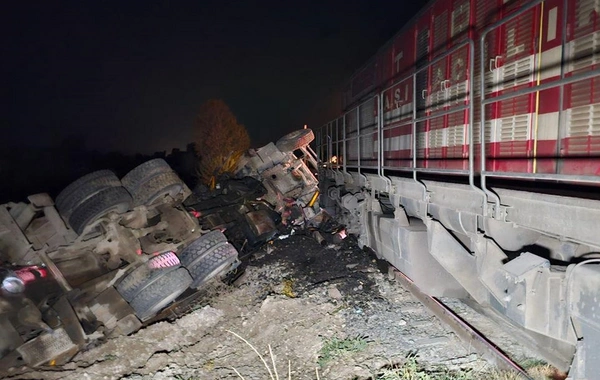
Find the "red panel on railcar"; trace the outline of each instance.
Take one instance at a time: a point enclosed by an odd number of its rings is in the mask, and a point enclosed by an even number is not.
[[[468,134],[468,110],[452,113],[447,116],[448,131],[447,140],[447,150],[446,157],[452,159],[460,158],[464,160],[450,160],[447,169],[468,169]],[[469,47],[465,47],[450,55],[448,59],[449,70],[447,92],[447,100],[449,108],[468,104],[468,86],[469,82],[468,69],[470,64]],[[471,9],[469,0],[457,0],[453,2],[450,18],[449,33],[451,39],[450,46],[456,46],[463,42],[469,37],[473,38],[473,31],[469,26],[471,22]]]
[[[563,112],[565,116],[565,128],[561,145],[561,159],[560,172],[565,174],[598,175],[600,163],[600,122],[597,116],[600,112],[600,78],[596,77],[590,80],[581,81],[565,86],[565,92]],[[569,2],[567,14],[568,21],[566,55],[567,57],[566,76],[570,76],[599,68],[600,61],[598,57],[598,52],[600,44],[600,5],[594,0],[577,0]],[[587,155],[588,159],[573,159]]]
[[[531,172],[533,168],[529,158],[533,153],[533,128],[535,120],[536,104],[536,94],[527,94],[499,102],[496,107],[496,114],[492,123],[491,143],[487,153],[490,158],[487,170],[509,172]],[[500,53],[495,61],[494,79],[495,89],[499,95],[513,92],[523,88],[533,87],[536,83],[535,73],[537,45],[539,30],[539,7],[536,7],[513,19],[499,27],[500,42]],[[512,3],[503,9],[503,16],[511,13],[522,5],[526,4],[526,0]]]
[[[431,10],[427,10],[416,22],[415,45],[415,66],[418,70],[428,64],[431,52]],[[421,117],[427,115],[427,101],[428,95],[432,92],[429,86],[429,82],[431,68],[428,68],[416,74],[416,105],[417,117]],[[424,121],[417,124],[416,129],[416,141],[417,147],[416,154],[418,159],[423,159],[427,158],[429,122]]]
[[[413,99],[413,81],[411,76],[383,92],[383,124],[384,138],[383,142],[384,156],[384,166],[397,167],[409,167],[412,165],[410,160],[412,149],[412,127],[413,111],[412,107]]]
[[[414,29],[411,28],[400,35],[396,36],[391,47],[391,57],[393,62],[392,71],[392,77],[395,79],[400,79],[414,70],[415,50],[415,42]]]
[[[534,145],[533,152],[534,162],[533,173],[558,173],[559,139],[561,87],[556,87],[539,92],[539,98],[537,102],[537,113],[533,132]],[[547,0],[544,4],[541,25],[541,55],[537,57],[539,70],[536,74],[539,84],[550,83],[559,79],[561,74],[562,44],[563,30],[562,23],[564,12],[562,0]]]

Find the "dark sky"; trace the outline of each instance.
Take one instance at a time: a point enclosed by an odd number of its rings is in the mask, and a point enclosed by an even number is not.
[[[422,2],[356,0],[352,1],[259,1],[251,2],[223,1],[55,1],[18,1],[3,5],[3,20],[2,68],[6,83],[2,128],[9,138],[3,141],[12,145],[56,145],[69,136],[82,136],[88,148],[104,151],[140,152],[145,153],[185,146],[191,139],[191,128],[196,111],[201,103],[210,98],[223,98],[241,122],[247,126],[254,146],[260,146],[306,124],[314,128],[336,116],[340,106],[340,89],[343,83],[422,6]]]

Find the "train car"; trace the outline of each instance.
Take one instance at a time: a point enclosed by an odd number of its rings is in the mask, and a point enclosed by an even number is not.
[[[362,67],[345,86],[342,102],[346,110],[340,116],[324,125],[317,134],[317,150],[320,162],[321,203],[359,236],[359,241],[411,278],[421,289],[433,296],[448,296],[467,299],[506,318],[541,355],[575,379],[596,378],[600,372],[600,1],[592,0],[505,1],[501,0],[432,0]]]

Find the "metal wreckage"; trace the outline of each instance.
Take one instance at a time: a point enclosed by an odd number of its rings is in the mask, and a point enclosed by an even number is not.
[[[248,152],[240,161],[235,175],[220,180],[214,189],[198,188],[192,192],[163,159],[154,159],[141,164],[120,179],[110,170],[97,171],[84,176],[67,186],[54,200],[47,194],[30,195],[27,202],[0,204],[0,367],[59,365],[66,363],[78,352],[103,339],[122,334],[127,335],[152,322],[177,315],[198,296],[198,289],[215,277],[232,283],[243,271],[245,259],[266,242],[299,230],[308,231],[320,241],[324,239],[318,229],[327,218],[319,209],[316,155],[309,145],[315,136],[309,128],[286,135],[278,141]],[[328,224],[326,238],[339,230]]]

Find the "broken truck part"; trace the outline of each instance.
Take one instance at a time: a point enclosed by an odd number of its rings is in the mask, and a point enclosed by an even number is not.
[[[239,162],[236,177],[250,176],[261,181],[267,190],[267,194],[262,198],[273,205],[279,213],[285,206],[285,199],[293,199],[308,213],[307,218],[314,216],[314,211],[311,206],[314,206],[315,196],[319,190],[316,174],[317,166],[316,155],[309,144],[315,138],[311,129],[303,129],[284,136],[276,144],[270,143],[258,149],[249,151]]]
[[[242,156],[232,177],[221,178],[213,190],[199,185],[184,203],[198,219],[202,229],[221,229],[238,250],[249,252],[270,240],[279,233],[279,227],[281,223],[287,228],[304,228],[306,221],[314,217],[320,208],[317,202],[319,192],[318,188],[316,155],[309,144],[315,138],[311,129],[304,129],[288,134],[275,143],[270,143],[258,149],[251,149]]]
[[[140,165],[120,179],[110,170],[102,170],[88,174],[69,185],[53,201],[46,193],[29,196],[28,202],[0,204],[0,274],[2,283],[0,302],[0,365],[4,368],[25,364],[31,366],[64,364],[78,351],[104,337],[133,333],[146,323],[160,317],[160,312],[184,295],[194,291],[211,279],[232,270],[238,265],[237,251],[219,231],[203,231],[194,217],[181,204],[192,193],[163,159],[154,159]]]

